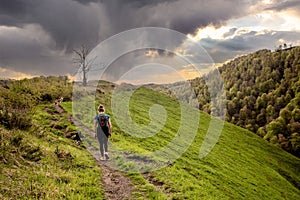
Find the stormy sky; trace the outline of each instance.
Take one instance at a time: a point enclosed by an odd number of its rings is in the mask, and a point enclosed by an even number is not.
[[[72,60],[74,56],[71,50],[79,48],[83,44],[93,48],[103,41],[120,32],[135,28],[146,27],[162,27],[171,29],[182,33],[193,39],[207,51],[215,63],[221,63],[233,57],[265,48],[274,50],[279,44],[300,45],[300,0],[294,0],[158,0],[0,0],[0,78],[19,78],[43,75],[73,75],[78,70]],[[120,59],[114,63],[122,63]],[[123,58],[125,62],[129,59]],[[165,58],[169,59],[170,55]]]

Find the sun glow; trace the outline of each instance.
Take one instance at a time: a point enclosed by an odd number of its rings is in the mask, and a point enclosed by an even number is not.
[[[224,34],[228,32],[232,27],[228,27],[224,26],[219,28],[215,28],[214,26],[206,26],[208,27],[198,29],[196,34],[194,35],[189,34],[188,37],[196,40],[197,41],[202,40],[200,39],[207,38],[220,39],[224,38]]]
[[[25,73],[13,71],[13,70],[2,68],[0,66],[0,79],[5,79],[9,78],[10,79],[14,79],[18,80],[26,78],[33,78],[33,76]]]

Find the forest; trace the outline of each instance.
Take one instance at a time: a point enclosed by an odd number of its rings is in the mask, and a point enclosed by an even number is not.
[[[299,157],[300,157],[300,47],[292,47],[284,49],[277,49],[273,52],[270,50],[262,50],[243,56],[234,59],[220,67],[219,70],[223,79],[223,86],[226,93],[226,100],[227,108],[226,121],[247,129],[253,132],[268,141]],[[206,85],[204,77],[194,79],[190,81],[194,88],[199,104],[199,109],[204,111],[210,114],[212,106],[210,100],[210,94]]]

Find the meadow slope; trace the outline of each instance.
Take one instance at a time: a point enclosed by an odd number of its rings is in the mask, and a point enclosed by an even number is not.
[[[260,137],[249,131],[231,124],[225,123],[220,137],[217,143],[209,154],[203,158],[199,158],[199,150],[203,141],[208,128],[211,117],[207,114],[198,111],[200,115],[199,127],[195,138],[183,155],[176,159],[174,163],[170,163],[165,167],[158,170],[142,174],[143,179],[156,186],[160,192],[164,193],[165,197],[160,198],[175,199],[300,199],[300,159],[261,139]],[[98,92],[96,96],[97,103],[102,103],[106,105],[107,111],[111,116],[114,128],[114,133],[111,139],[112,144],[123,150],[127,154],[146,156],[168,144],[176,136],[179,126],[181,118],[179,104],[176,100],[172,99],[167,96],[143,87],[135,91],[131,97],[129,106],[130,116],[137,125],[146,126],[150,123],[149,110],[153,104],[158,104],[164,107],[167,114],[167,119],[162,129],[155,135],[145,138],[134,137],[120,128],[112,111],[110,98],[112,90],[115,86],[101,82],[98,86],[102,92]],[[117,167],[126,171],[131,168],[134,169],[134,163],[125,159],[121,159],[119,155],[114,157]],[[84,106],[81,107],[81,118],[83,123],[88,127],[92,127],[92,120],[84,117]],[[71,103],[65,103],[63,107],[71,113]],[[154,199],[154,197],[148,199]]]
[[[130,122],[125,113],[115,116],[111,106],[123,99],[117,95],[115,100],[111,102],[111,95],[117,86],[111,83],[99,81],[95,94],[86,87],[79,91],[79,97],[89,98],[88,93],[96,99],[95,109],[99,103],[103,103],[111,117],[114,128],[113,135],[110,140],[111,160],[107,164],[125,172],[132,185],[132,193],[129,199],[300,199],[300,159],[265,141],[253,133],[244,129],[231,124],[225,123],[218,141],[210,153],[204,158],[199,158],[199,151],[207,132],[211,117],[207,114],[181,104],[176,100],[158,92],[142,87],[133,92],[129,102],[129,116],[136,125],[140,127],[134,136],[131,131],[124,131],[124,127]],[[103,183],[103,171],[97,164],[90,152],[98,151],[97,141],[92,137],[93,119],[89,114],[95,115],[95,110],[91,107],[86,107],[85,102],[80,100],[75,114],[71,100],[71,83],[66,83],[64,77],[40,77],[40,78],[12,81],[0,88],[0,102],[1,106],[0,117],[1,186],[0,191],[1,199],[39,198],[48,199],[59,199],[63,198],[78,199],[105,199],[105,187]],[[66,113],[57,112],[52,102],[63,93],[67,94],[66,102],[61,103]],[[169,145],[170,141],[174,141],[166,153],[162,160],[154,157],[152,153]],[[76,145],[73,139],[79,129],[84,135],[84,146]],[[82,127],[75,126],[70,119],[71,114],[81,122]],[[157,167],[156,163],[166,163],[164,167],[151,171],[152,167]],[[130,87],[123,89],[125,95],[130,94],[134,88]],[[185,125],[181,136],[177,133],[183,121]],[[152,129],[142,129],[151,125],[155,130],[153,135],[148,134]],[[200,120],[195,121],[196,113],[200,115]],[[187,112],[183,116],[180,106]],[[119,121],[121,116],[125,117],[123,123]],[[184,134],[195,131],[196,135]],[[176,158],[174,162],[170,162],[170,158]],[[185,150],[182,155],[178,154],[181,150]],[[88,134],[82,129],[89,129]],[[142,169],[143,173],[135,172]],[[152,124],[151,119],[157,120]],[[58,85],[63,86],[58,90]],[[183,146],[188,148],[179,149]],[[166,118],[161,117],[165,114]]]

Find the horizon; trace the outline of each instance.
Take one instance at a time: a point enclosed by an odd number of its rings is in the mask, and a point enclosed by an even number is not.
[[[182,80],[176,80],[165,82],[157,82],[151,81],[147,82],[130,82],[130,80],[124,80],[112,81],[104,79],[89,79],[87,83],[92,82],[98,82],[103,81],[116,84],[116,85],[127,84],[135,86],[139,86],[152,85],[150,84],[157,85],[164,85],[173,84],[181,82],[193,80],[203,76],[192,76],[192,77]],[[31,79],[41,77],[53,77],[66,76],[71,82],[78,83],[82,83],[82,80],[78,80],[77,82],[75,76],[71,76],[67,74],[65,75],[59,75],[51,74],[49,75],[40,75],[24,77],[14,78],[10,78],[0,77],[1,82],[2,81],[9,80],[15,81],[13,80],[18,80]],[[217,69],[224,66],[223,65],[228,63],[238,58],[254,53],[258,51],[267,50],[272,52],[276,52],[278,50],[274,49],[275,50],[269,49],[261,49],[241,55],[238,55],[225,61],[226,62],[215,64],[217,63],[211,64],[216,66],[216,70]],[[288,50],[292,48],[298,47],[300,46],[289,46],[285,49],[283,48],[279,50]],[[1,73],[1,68],[0,71]],[[3,68],[2,71],[3,73]]]

